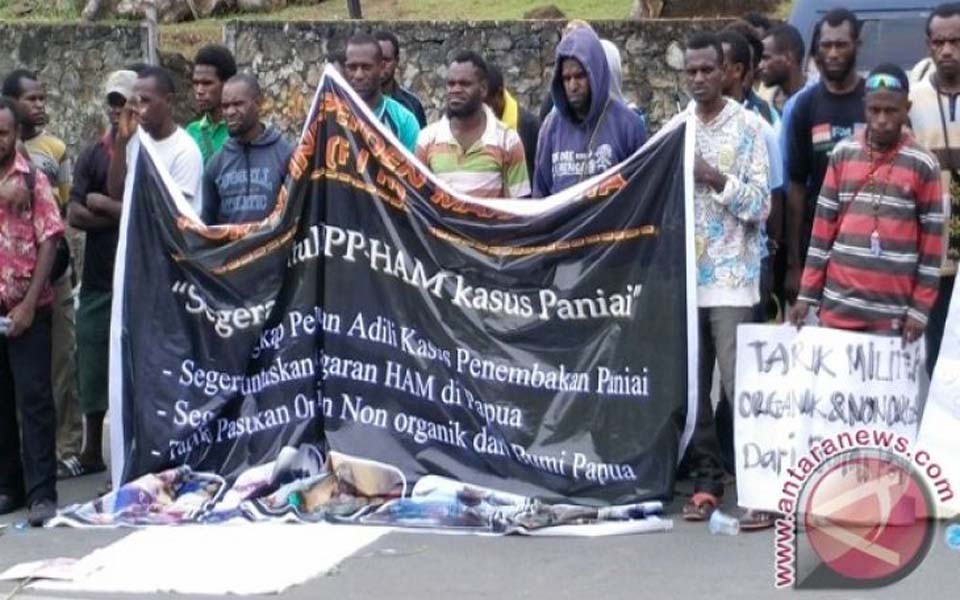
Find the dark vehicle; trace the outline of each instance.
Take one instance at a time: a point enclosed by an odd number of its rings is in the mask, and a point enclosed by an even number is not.
[[[811,40],[815,26],[828,11],[834,8],[843,7],[853,11],[863,23],[861,35],[861,48],[858,54],[858,70],[867,71],[880,64],[891,61],[908,71],[918,62],[928,55],[925,32],[926,19],[938,2],[902,0],[796,0],[788,22],[800,31],[807,45],[807,53],[809,58]]]

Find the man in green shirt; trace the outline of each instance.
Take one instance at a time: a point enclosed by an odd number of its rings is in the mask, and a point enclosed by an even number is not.
[[[381,84],[383,65],[383,57],[381,48],[376,38],[367,34],[356,34],[348,40],[346,48],[346,58],[344,68],[344,74],[348,82],[379,120],[391,130],[403,145],[411,152],[415,152],[420,126],[414,114],[394,99],[382,93]]]
[[[186,130],[200,149],[205,164],[213,155],[220,150],[229,137],[228,129],[221,110],[221,95],[224,83],[237,73],[236,62],[231,52],[223,45],[211,44],[201,48],[195,56],[192,80],[196,107],[201,116],[187,125]]]

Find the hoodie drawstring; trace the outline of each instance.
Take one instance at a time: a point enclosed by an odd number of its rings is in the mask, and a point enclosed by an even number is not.
[[[246,174],[246,194],[245,194],[248,199],[250,198],[251,179],[250,170],[250,164],[249,153],[250,145],[245,143],[243,147],[244,149],[245,166]]]
[[[593,147],[598,133],[605,117],[607,113],[608,108],[611,103],[610,97],[608,96],[600,115],[596,123],[589,139],[586,149],[586,154],[588,158],[593,153]],[[578,183],[582,182],[587,174],[586,164],[581,172],[578,181]]]

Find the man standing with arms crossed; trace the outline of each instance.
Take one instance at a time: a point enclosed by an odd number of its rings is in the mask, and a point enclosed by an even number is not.
[[[116,71],[109,75],[104,86],[104,101],[109,124],[107,131],[85,146],[78,156],[68,208],[68,219],[73,226],[86,232],[85,263],[77,313],[77,363],[81,411],[83,415],[84,443],[75,468],[82,474],[105,471],[102,449],[103,423],[108,403],[109,339],[114,263],[118,239],[119,216],[122,204],[108,196],[107,178],[111,154],[121,112],[131,96],[137,76],[134,71]]]

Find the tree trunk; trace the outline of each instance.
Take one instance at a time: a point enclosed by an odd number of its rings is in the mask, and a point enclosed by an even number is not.
[[[97,19],[100,14],[103,3],[103,0],[88,0],[81,14],[81,19],[86,22],[91,22]]]
[[[362,13],[360,0],[347,0],[349,15],[351,19],[362,19]]]
[[[666,0],[634,0],[633,7],[631,14],[632,18],[637,19],[648,19],[660,17]]]

